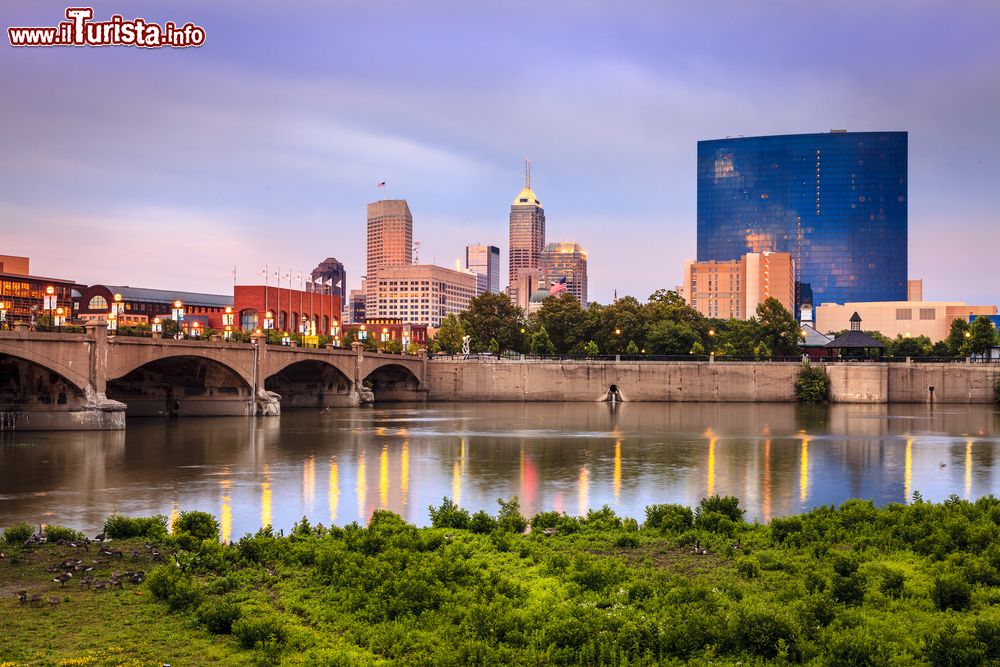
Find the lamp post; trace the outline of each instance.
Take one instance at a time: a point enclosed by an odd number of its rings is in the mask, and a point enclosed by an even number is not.
[[[363,341],[367,340],[367,333],[366,324],[361,324],[358,337],[359,340]]]
[[[56,308],[56,318],[55,325],[61,334],[61,328],[64,318],[65,309],[61,306]]]
[[[224,340],[229,341],[232,336],[232,332],[234,321],[234,314],[232,306],[226,306],[224,312],[222,319],[225,333],[224,334]]]
[[[6,326],[7,318],[7,311],[9,306],[9,302],[0,301],[0,330]]]
[[[113,296],[113,307],[116,314],[116,320],[121,323],[125,323],[123,296],[119,293],[115,293]]]
[[[184,316],[184,310],[182,301],[176,300],[173,305],[172,316],[173,320],[177,323],[177,331],[175,335],[175,339],[179,340],[183,338],[182,328],[182,324]]]
[[[50,325],[54,325],[54,311],[56,307],[56,299],[54,286],[50,285],[45,288],[44,309],[49,310],[50,318]]]
[[[716,334],[715,329],[708,329],[709,343],[709,347],[710,357],[714,357],[714,338]]]
[[[265,312],[264,326],[264,330],[270,330],[274,328],[273,312],[269,310]]]
[[[111,335],[115,335],[117,331],[117,320],[116,313],[113,311],[109,313],[108,320],[108,329]]]
[[[199,338],[200,334],[200,328],[201,324],[197,321],[191,323],[191,337],[197,339]]]
[[[152,322],[151,333],[154,334],[162,334],[162,325],[160,317],[154,317]]]
[[[330,332],[330,336],[335,338],[339,337],[340,328],[337,320],[333,319],[331,323]]]

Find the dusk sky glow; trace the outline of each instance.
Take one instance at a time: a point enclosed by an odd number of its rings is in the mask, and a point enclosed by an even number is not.
[[[0,254],[30,255],[34,274],[101,283],[221,293],[231,292],[233,265],[242,284],[257,283],[263,265],[305,272],[330,255],[345,263],[351,289],[364,271],[366,203],[385,197],[408,199],[422,261],[453,267],[469,242],[499,245],[506,279],[508,206],[522,187],[524,157],[532,158],[532,185],[546,211],[548,242],[577,241],[589,253],[590,299],[607,303],[615,291],[640,297],[681,283],[683,261],[695,256],[696,142],[700,139],[849,129],[909,131],[909,277],[925,279],[924,298],[994,304],[1000,300],[996,201],[1000,171],[1000,2],[832,2],[382,2],[119,2],[92,2],[98,21],[117,13],[154,22],[193,22],[206,28],[207,44],[197,49],[77,48],[11,48],[4,33],[0,50]],[[3,2],[2,26],[56,26],[68,5],[44,0]]]

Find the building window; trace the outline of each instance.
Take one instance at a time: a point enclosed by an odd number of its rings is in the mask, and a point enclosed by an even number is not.
[[[912,320],[912,309],[908,308],[900,308],[896,310],[896,320]]]
[[[88,304],[88,310],[108,310],[108,303],[105,297],[99,295],[91,298]]]
[[[919,311],[919,316],[920,320],[936,320],[936,309],[932,308],[920,308]]]

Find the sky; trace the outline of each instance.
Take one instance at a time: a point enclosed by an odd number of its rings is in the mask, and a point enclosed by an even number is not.
[[[231,293],[234,265],[239,284],[260,282],[263,268],[303,274],[331,255],[346,263],[350,288],[357,288],[364,269],[366,203],[385,197],[408,199],[421,261],[453,267],[469,243],[498,244],[506,277],[509,206],[523,185],[523,159],[532,159],[532,185],[545,209],[547,241],[577,241],[588,251],[589,299],[607,303],[615,292],[639,297],[680,284],[684,261],[696,253],[696,141],[724,137],[848,130],[909,132],[909,277],[924,279],[924,298],[994,304],[1000,301],[997,196],[1000,173],[1000,3],[909,0],[620,2],[585,0],[286,2],[94,1],[96,20],[118,13],[155,22],[194,22],[207,30],[204,47],[188,49],[87,48],[13,49],[4,34],[0,46],[0,254],[30,255],[34,274],[100,283],[219,293]],[[55,26],[67,5],[44,0],[5,0],[0,7],[2,26]]]

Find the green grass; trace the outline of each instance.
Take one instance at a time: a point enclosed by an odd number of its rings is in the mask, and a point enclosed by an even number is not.
[[[267,664],[544,665],[775,664],[854,665],[998,664],[1000,656],[1000,588],[1000,501],[989,497],[973,503],[958,501],[877,507],[859,500],[762,525],[744,523],[733,502],[707,501],[687,520],[667,522],[668,528],[642,528],[603,509],[582,519],[545,517],[538,525],[559,524],[558,533],[475,532],[449,525],[468,521],[450,505],[435,514],[438,527],[418,529],[387,512],[376,512],[370,525],[328,529],[301,524],[285,538],[263,531],[227,546],[185,534],[159,537],[163,560],[152,562],[143,537],[112,542],[126,557],[94,572],[105,580],[111,570],[143,569],[150,574],[145,584],[100,592],[81,589],[77,577],[62,590],[45,568],[78,552],[54,545],[26,548],[7,546],[0,564],[0,611],[6,627],[0,646],[0,665]],[[939,610],[932,591],[941,580],[968,582],[972,593],[959,610]],[[22,589],[60,597],[59,605],[20,605],[14,593]],[[95,558],[95,545],[75,557]]]

